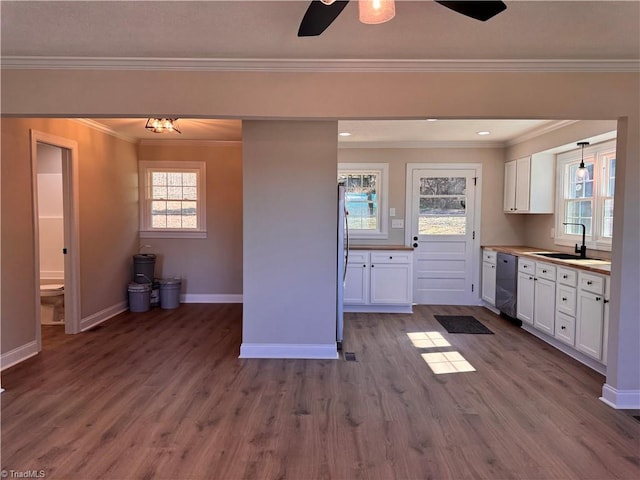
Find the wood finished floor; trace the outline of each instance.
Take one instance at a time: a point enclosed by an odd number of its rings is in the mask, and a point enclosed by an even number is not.
[[[65,336],[59,327],[44,327],[44,352],[2,373],[2,469],[45,471],[48,479],[303,479],[595,479],[640,479],[640,423],[628,413],[613,410],[598,400],[605,378],[484,309],[475,307],[416,307],[414,315],[347,314],[344,350],[355,353],[358,361],[264,360],[237,359],[241,340],[241,305],[185,305],[178,309],[119,315],[95,330],[74,336]],[[435,375],[420,355],[433,351],[458,351],[475,367],[475,372]],[[447,334],[432,316],[436,314],[474,315],[496,335]],[[451,347],[415,348],[407,332],[441,332]]]

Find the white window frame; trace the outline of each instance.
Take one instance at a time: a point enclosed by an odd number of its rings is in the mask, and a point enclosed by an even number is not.
[[[606,169],[606,178],[609,178],[608,164],[605,160],[605,156],[616,152],[616,139],[593,145],[584,148],[584,157],[586,161],[593,158],[594,166],[593,182],[592,227],[591,235],[587,234],[585,240],[586,248],[594,250],[611,251],[612,238],[603,236],[603,219],[604,199],[611,198],[605,195],[605,182],[603,173]],[[573,151],[558,154],[556,164],[557,173],[556,204],[556,221],[554,241],[556,245],[568,246],[581,245],[582,241],[582,234],[564,234],[565,210],[565,203],[564,192],[570,179],[565,176],[570,165],[579,164],[583,155],[581,148]]]
[[[388,219],[389,215],[388,208],[388,187],[389,167],[389,163],[338,163],[338,178],[343,173],[354,173],[359,174],[374,173],[379,175],[379,181],[377,194],[378,198],[378,207],[379,221],[377,230],[349,229],[349,234],[352,239],[388,239]]]
[[[202,161],[158,161],[140,160],[139,165],[139,176],[140,238],[207,238],[206,219],[206,163]],[[149,176],[152,171],[194,171],[197,175],[197,229],[151,228],[151,205],[150,186],[148,182]]]

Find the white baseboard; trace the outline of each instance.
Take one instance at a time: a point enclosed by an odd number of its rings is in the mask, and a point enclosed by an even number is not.
[[[123,301],[82,319],[80,323],[80,331],[86,331],[98,325],[120,313],[125,312],[128,308],[128,303],[125,301]]]
[[[375,305],[344,305],[344,312],[347,313],[402,313],[413,314],[412,305],[385,305],[377,304]]]
[[[619,390],[605,383],[602,390],[602,396],[600,400],[611,407],[617,409],[628,409],[635,410],[640,409],[640,390]]]
[[[338,359],[339,357],[336,344],[275,344],[253,343],[242,343],[240,350],[240,358],[260,358],[283,359]]]
[[[0,370],[4,370],[38,354],[37,343],[35,340],[3,354],[0,357]]]
[[[243,303],[243,298],[242,294],[181,294],[180,299],[181,303]]]

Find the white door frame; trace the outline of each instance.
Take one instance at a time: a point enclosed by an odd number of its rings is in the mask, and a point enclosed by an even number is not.
[[[78,156],[78,145],[76,141],[30,129],[31,139],[32,204],[34,231],[34,274],[36,297],[36,313],[35,317],[37,350],[42,350],[40,307],[40,266],[39,243],[38,201],[37,180],[37,143],[43,143],[62,149],[63,210],[64,240],[67,253],[64,257],[64,274],[65,334],[74,334],[80,332],[80,318],[81,314],[80,291],[79,215]]]
[[[413,233],[411,229],[413,214],[413,201],[412,197],[413,191],[413,175],[415,170],[443,170],[460,169],[475,170],[476,183],[474,191],[475,192],[474,205],[474,218],[473,229],[475,233],[475,237],[472,241],[473,250],[472,269],[473,267],[472,282],[474,286],[474,299],[477,305],[481,305],[480,270],[481,263],[480,248],[480,241],[482,185],[482,163],[407,163],[406,167],[405,200],[405,245],[411,246],[413,243],[412,239]]]

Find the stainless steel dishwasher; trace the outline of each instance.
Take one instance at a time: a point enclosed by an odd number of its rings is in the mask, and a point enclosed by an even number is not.
[[[518,269],[516,256],[503,253],[497,253],[496,278],[496,287],[495,306],[502,314],[507,316],[511,320],[521,325],[521,323],[517,318],[517,275]]]

